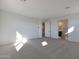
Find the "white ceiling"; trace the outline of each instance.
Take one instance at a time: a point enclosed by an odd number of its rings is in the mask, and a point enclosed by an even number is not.
[[[0,0],[0,9],[12,12],[18,13],[23,15],[26,16],[38,18],[44,19],[42,18],[49,18],[62,16],[70,14],[77,13],[79,12],[79,0],[28,0],[24,2],[25,1],[19,0]],[[68,6],[72,7],[69,9],[64,9]]]

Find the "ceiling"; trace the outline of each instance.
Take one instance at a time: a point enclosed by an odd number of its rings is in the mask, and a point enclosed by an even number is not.
[[[49,18],[58,17],[71,14],[75,13],[79,13],[79,0],[25,0],[27,1],[19,0],[0,0],[0,9],[2,10],[9,11],[15,13],[16,13],[26,16],[38,18],[45,19]],[[71,8],[66,8],[66,7],[70,7]]]

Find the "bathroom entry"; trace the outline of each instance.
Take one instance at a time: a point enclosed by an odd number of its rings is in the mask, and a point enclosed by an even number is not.
[[[42,37],[45,37],[45,22],[42,22]]]
[[[58,20],[58,38],[61,39],[65,40],[68,39],[68,34],[66,34],[68,31],[68,19],[60,19],[62,20]]]

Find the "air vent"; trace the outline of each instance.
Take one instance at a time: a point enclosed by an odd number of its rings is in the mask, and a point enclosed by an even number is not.
[[[66,7],[64,8],[66,9],[70,9],[72,7],[68,6]]]
[[[28,0],[22,0],[20,1],[24,1],[24,2]]]

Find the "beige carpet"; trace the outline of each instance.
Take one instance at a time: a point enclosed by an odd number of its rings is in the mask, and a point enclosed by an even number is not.
[[[71,42],[70,41],[58,40],[51,38],[53,39],[47,38],[37,38],[39,39],[34,39],[28,40],[28,42],[23,46],[19,52],[16,51],[13,45],[11,45],[0,47],[0,59],[79,59],[79,43]],[[48,45],[44,47],[42,46],[41,42],[44,42],[42,41],[47,41]]]

